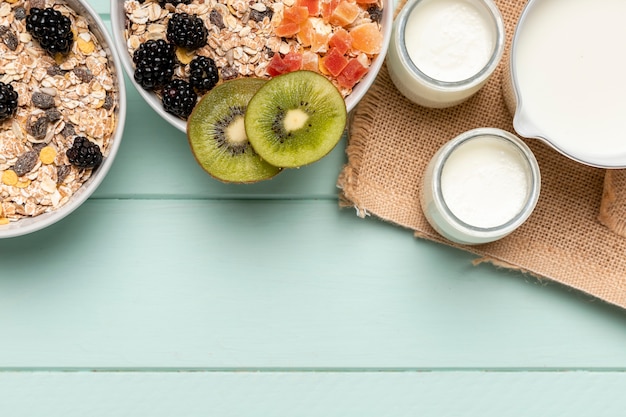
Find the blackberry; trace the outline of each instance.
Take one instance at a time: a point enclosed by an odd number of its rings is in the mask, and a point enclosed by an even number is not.
[[[141,44],[137,50],[133,53],[133,61],[135,64],[134,78],[144,89],[149,90],[156,89],[168,83],[171,79],[174,73],[175,55],[175,47],[164,40],[160,39],[158,40],[149,40]]]
[[[202,56],[198,56],[190,62],[190,72],[189,81],[192,87],[201,93],[211,90],[217,83],[219,79],[219,72],[214,60],[209,57]]]
[[[74,35],[71,29],[71,20],[60,12],[51,8],[31,8],[29,14],[26,18],[26,29],[39,43],[44,50],[53,55],[58,53],[65,54],[69,53],[73,44]]]
[[[202,19],[196,15],[182,12],[173,14],[168,23],[166,36],[168,41],[178,46],[191,50],[199,48],[205,45],[207,41],[208,31]]]
[[[89,141],[86,137],[78,136],[74,140],[72,147],[66,151],[66,154],[70,163],[79,168],[96,168],[102,162],[103,158],[100,148],[96,143]]]
[[[0,122],[11,117],[14,115],[18,106],[18,94],[11,85],[0,82]]]
[[[180,79],[174,79],[162,89],[162,100],[163,106],[166,111],[179,117],[185,119],[190,115],[197,102],[197,95],[191,86],[187,81]]]

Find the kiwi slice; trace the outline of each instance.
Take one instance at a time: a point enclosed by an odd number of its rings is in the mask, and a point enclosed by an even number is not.
[[[279,173],[281,169],[266,162],[256,153],[249,143],[244,125],[244,116],[249,100],[267,81],[255,78],[241,78],[225,82],[215,87],[202,97],[189,117],[187,123],[187,134],[192,153],[201,167],[212,176],[224,182],[250,183],[268,179]]]
[[[315,162],[330,152],[340,140],[346,126],[347,112],[345,102],[340,92],[326,77],[313,71],[299,70],[274,77],[261,87],[249,102],[245,117],[245,126],[248,139],[257,153],[265,160],[273,165],[286,168],[295,168]]]

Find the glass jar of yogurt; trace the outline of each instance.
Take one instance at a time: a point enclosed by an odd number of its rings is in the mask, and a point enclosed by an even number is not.
[[[504,48],[505,38],[503,19],[496,5],[490,0],[409,0],[395,20],[387,56],[387,67],[391,79],[401,93],[410,100],[425,107],[440,108],[449,107],[462,103],[479,90],[486,82],[501,60]]]
[[[535,208],[540,192],[540,170],[536,159],[528,146],[516,136],[504,130],[493,128],[478,128],[463,133],[448,142],[438,150],[429,163],[424,174],[421,195],[421,206],[427,220],[436,231],[444,237],[456,243],[471,245],[491,242],[507,236],[525,222]]]

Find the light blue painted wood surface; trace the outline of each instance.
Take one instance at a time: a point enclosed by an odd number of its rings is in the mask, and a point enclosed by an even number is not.
[[[128,82],[129,110],[123,145],[109,176],[89,201],[64,221],[32,235],[0,241],[0,416],[277,416],[336,416],[472,415],[489,416],[623,416],[626,381],[626,312],[565,287],[487,265],[473,266],[468,253],[413,238],[409,231],[373,218],[359,219],[351,209],[338,209],[335,181],[345,161],[343,141],[327,158],[309,167],[283,173],[271,181],[253,185],[226,185],[211,179],[195,164],[183,134],[160,121]],[[92,4],[107,19],[108,2],[99,0]]]

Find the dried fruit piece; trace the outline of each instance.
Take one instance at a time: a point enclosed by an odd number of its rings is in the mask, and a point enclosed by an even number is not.
[[[284,21],[293,22],[298,24],[302,24],[308,19],[309,15],[309,9],[304,6],[293,6],[284,9],[283,17]]]
[[[340,52],[335,48],[331,48],[330,52],[321,59],[321,63],[330,74],[337,77],[346,66],[348,63],[348,59]]]
[[[84,83],[89,83],[94,77],[93,73],[87,68],[85,67],[76,67],[72,70],[76,76]]]
[[[309,12],[309,16],[317,16],[320,12],[320,0],[297,0],[296,4],[299,6],[302,6],[307,8]]]
[[[19,43],[18,39],[14,32],[10,28],[6,26],[0,26],[0,37],[7,47],[12,51],[16,50]]]
[[[54,97],[48,94],[41,92],[34,92],[31,97],[32,103],[35,107],[42,109],[49,109],[55,106],[55,101]]]
[[[329,39],[329,47],[335,48],[342,54],[346,54],[351,47],[352,43],[352,38],[348,31],[342,28],[337,29]]]
[[[46,138],[48,123],[48,119],[46,115],[42,115],[42,116],[36,119],[31,115],[28,120],[26,124],[26,132],[38,140]]]
[[[69,165],[58,165],[57,168],[57,183],[60,184],[62,183],[71,171],[71,166]]]
[[[383,36],[377,24],[372,22],[368,23],[364,23],[357,26],[350,30],[350,34],[352,39],[352,48],[371,55],[378,54],[381,50],[383,42]]]
[[[37,152],[32,150],[22,153],[17,159],[13,167],[13,169],[17,176],[22,176],[28,173],[36,166],[38,157]]]
[[[351,59],[341,73],[337,78],[337,82],[341,87],[350,89],[367,73],[368,69],[361,64],[358,59]]]
[[[344,0],[339,3],[332,13],[329,19],[330,23],[335,25],[342,26],[347,26],[354,22],[359,13],[361,9],[355,2],[348,1]]]
[[[292,22],[287,20],[283,20],[278,27],[275,28],[274,32],[277,36],[282,37],[290,37],[296,35],[300,31],[300,27],[298,23]]]
[[[209,15],[209,19],[210,23],[217,27],[219,29],[224,29],[225,27],[222,15],[217,10],[213,9],[212,8]],[[253,20],[257,20],[252,17],[252,11],[250,16]]]

